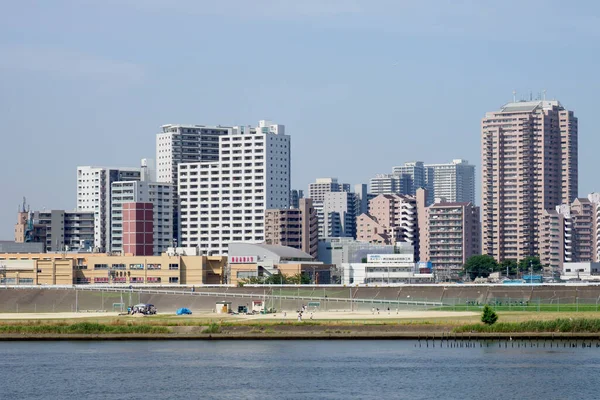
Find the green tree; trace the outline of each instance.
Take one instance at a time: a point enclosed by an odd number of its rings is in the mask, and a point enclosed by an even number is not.
[[[495,259],[491,256],[487,255],[474,255],[467,260],[463,267],[464,270],[469,276],[472,280],[478,277],[487,277],[493,272],[498,271],[499,266]]]
[[[506,259],[502,261],[502,262],[499,266],[499,271],[502,273],[506,273],[507,269],[508,270],[508,274],[509,276],[513,276],[517,275],[518,269],[518,263],[514,260]]]
[[[298,273],[291,276],[287,277],[286,282],[290,284],[294,284],[298,285],[303,284],[310,284],[311,282],[309,275],[306,273]]]
[[[245,278],[240,281],[240,283],[242,283],[241,287],[242,286],[246,284],[264,284],[264,277],[254,276],[252,277]]]
[[[492,325],[498,320],[498,316],[496,312],[488,305],[485,305],[483,311],[481,319],[482,322],[488,325]]]
[[[530,256],[520,260],[518,264],[518,267],[520,271],[528,274],[531,270],[531,266],[533,270],[533,272],[538,272],[542,270],[542,266],[539,257],[536,257]]]
[[[287,283],[287,277],[283,274],[274,274],[264,279],[264,284],[279,285]]]

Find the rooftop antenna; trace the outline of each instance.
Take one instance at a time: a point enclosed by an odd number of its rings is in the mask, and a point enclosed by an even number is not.
[[[530,101],[532,101],[532,92],[530,89]]]
[[[516,93],[518,93],[514,90],[512,91],[513,97],[513,102],[516,102]]]
[[[546,99],[546,89],[543,89],[542,93],[543,95],[543,101],[547,100]]]

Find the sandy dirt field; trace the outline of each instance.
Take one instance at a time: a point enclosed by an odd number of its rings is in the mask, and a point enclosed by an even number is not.
[[[446,311],[399,311],[391,310],[388,314],[387,310],[373,313],[371,312],[349,312],[321,311],[312,313],[312,320],[345,320],[360,319],[364,320],[369,319],[414,319],[431,318],[454,317],[459,317],[479,315],[478,313],[472,312]],[[232,318],[249,319],[272,319],[276,318],[290,320],[297,320],[298,314],[295,312],[287,312],[284,318],[284,313],[279,313],[263,315],[239,316],[232,316]],[[303,313],[303,320],[310,320],[311,314],[310,310]],[[220,314],[210,314],[213,316]]]
[[[120,314],[116,312],[91,312],[87,313],[63,312],[58,312],[56,313],[0,313],[0,320],[25,320],[48,319],[62,319],[85,318],[108,317],[114,317]]]
[[[320,311],[312,313],[312,320],[346,320],[359,319],[363,320],[374,319],[415,319],[430,318],[461,317],[479,315],[475,312],[447,311],[398,311],[392,310],[388,313],[387,311],[374,312],[350,312]],[[49,319],[72,319],[83,318],[116,317],[120,314],[115,312],[96,313],[92,312],[86,313],[61,312],[57,313],[0,313],[0,320],[26,320]],[[267,320],[278,319],[296,321],[298,316],[296,312],[279,313],[263,315],[231,315],[206,312],[204,313],[195,313],[191,316],[182,316],[177,318],[208,318],[212,319],[216,318],[232,320]],[[310,320],[311,311],[303,312],[303,320]],[[159,313],[158,316],[174,316],[174,313]],[[123,316],[127,318],[135,318],[135,316]]]

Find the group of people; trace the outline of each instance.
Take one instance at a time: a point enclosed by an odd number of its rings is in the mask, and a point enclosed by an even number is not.
[[[374,315],[376,311],[378,315],[379,313],[380,315],[380,309],[378,308],[374,308],[373,306],[372,311],[371,309],[373,315]],[[387,309],[388,315],[390,315],[390,311],[391,311],[389,307]],[[396,312],[398,315],[398,308],[396,308]]]
[[[306,305],[303,304],[300,310],[296,311],[298,312],[298,322],[302,322],[303,315],[307,310],[307,309]],[[312,321],[313,317],[313,312],[310,312],[310,318]]]

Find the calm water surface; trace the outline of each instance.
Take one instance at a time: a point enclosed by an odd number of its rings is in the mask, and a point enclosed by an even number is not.
[[[138,341],[134,342],[0,342],[0,399],[322,399],[600,399],[600,348],[588,348],[498,348],[497,344],[488,347],[460,348],[420,347],[412,341],[159,341],[154,342]]]

